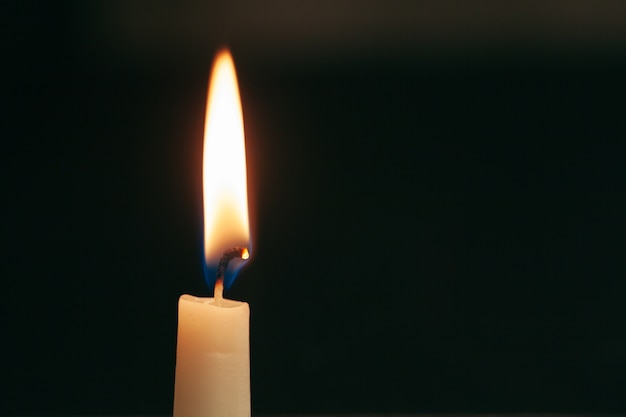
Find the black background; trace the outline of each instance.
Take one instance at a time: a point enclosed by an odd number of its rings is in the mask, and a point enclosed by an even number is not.
[[[2,153],[3,178],[1,329],[2,350],[0,414],[169,414],[173,398],[177,298],[183,293],[210,295],[202,277],[201,152],[207,82],[212,56],[220,45],[229,44],[238,70],[247,138],[249,188],[254,240],[253,257],[227,295],[251,303],[252,400],[254,413],[411,412],[626,412],[625,256],[626,240],[625,158],[626,35],[623,9],[615,2],[550,1],[501,4],[485,2],[301,2],[261,6],[251,1],[168,4],[135,0],[126,2],[3,2]]]

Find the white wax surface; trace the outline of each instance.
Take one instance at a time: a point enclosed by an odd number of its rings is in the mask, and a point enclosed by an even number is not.
[[[224,299],[221,307],[214,306],[214,298],[203,298],[184,294],[179,298],[179,307],[175,389],[174,402],[174,417],[247,417],[251,416],[250,397],[249,336],[249,304],[242,302]]]

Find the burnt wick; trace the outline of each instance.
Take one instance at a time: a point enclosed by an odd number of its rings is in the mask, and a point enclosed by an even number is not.
[[[216,280],[214,292],[215,304],[218,306],[222,306],[224,282],[224,275],[230,261],[236,258],[244,259],[248,259],[249,255],[248,249],[245,247],[235,247],[226,250],[223,254],[219,261],[216,276]]]

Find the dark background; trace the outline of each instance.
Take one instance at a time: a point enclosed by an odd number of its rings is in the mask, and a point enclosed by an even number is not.
[[[244,0],[225,2],[182,1],[174,3],[133,0],[104,2],[2,2],[2,249],[0,414],[170,414],[173,399],[177,298],[183,293],[210,295],[202,277],[201,154],[207,82],[213,54],[222,43],[230,45],[238,69],[247,138],[250,208],[254,230],[254,256],[227,296],[251,303],[252,400],[254,413],[418,412],[626,412],[626,305],[625,135],[626,13],[620,2],[550,0],[538,2],[278,1],[270,6]]]

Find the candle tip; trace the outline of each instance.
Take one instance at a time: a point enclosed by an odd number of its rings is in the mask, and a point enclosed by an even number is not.
[[[239,258],[244,260],[248,259],[250,255],[247,247],[235,247],[226,250],[220,259],[217,270],[216,277],[216,281],[214,293],[214,297],[217,305],[220,305],[223,297],[224,278],[225,272],[227,268],[230,261],[236,258]]]

